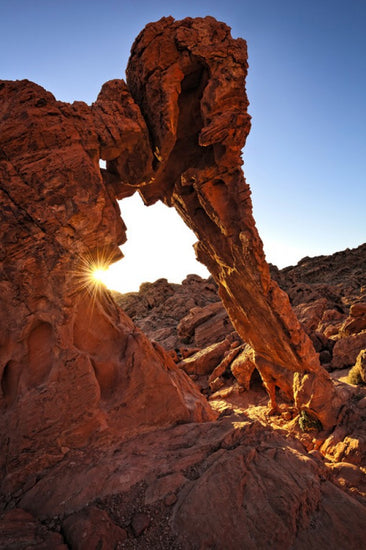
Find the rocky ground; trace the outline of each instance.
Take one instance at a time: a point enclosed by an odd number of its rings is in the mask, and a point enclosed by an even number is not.
[[[366,347],[366,243],[355,249],[342,251],[329,256],[322,256],[314,258],[305,258],[296,265],[280,270],[271,265],[271,275],[288,294],[292,305],[305,330],[311,338],[325,368],[330,371],[348,368],[354,365],[360,351]],[[133,320],[147,335],[172,353],[176,352],[179,357],[199,351],[202,357],[202,350],[227,339],[228,345],[241,340],[236,334],[217,293],[217,288],[212,278],[205,280],[196,275],[188,275],[181,285],[169,283],[165,278],[152,283],[145,283],[141,285],[139,292],[122,295],[115,292],[115,300]],[[217,348],[221,350],[222,356],[228,351],[223,344]]]
[[[295,309],[315,344],[325,366],[339,382],[341,391],[352,393],[353,406],[344,411],[344,419],[331,434],[320,431],[305,418],[301,421],[284,394],[280,396],[277,414],[269,414],[267,395],[258,373],[253,372],[247,388],[236,375],[235,361],[244,345],[235,333],[219,301],[213,281],[191,275],[179,286],[163,280],[143,284],[139,293],[117,296],[118,300],[136,323],[165,347],[206,396],[217,417],[216,422],[183,424],[161,430],[152,430],[122,443],[116,440],[93,450],[70,450],[56,466],[23,488],[11,502],[0,523],[0,548],[153,549],[218,548],[215,541],[222,540],[222,531],[228,544],[219,548],[353,549],[362,547],[366,496],[365,444],[366,392],[361,382],[357,387],[346,382],[349,369],[365,346],[366,330],[365,306],[366,274],[366,245],[330,256],[303,260],[295,267],[272,271],[282,287],[288,291]],[[350,420],[356,427],[352,435],[344,439],[345,426],[349,428]]]
[[[275,417],[269,417],[264,391],[256,383],[246,395],[236,390],[216,393],[210,403],[220,413],[217,422],[186,424],[141,435],[122,444],[107,445],[103,450],[70,452],[57,467],[47,471],[33,487],[26,487],[16,500],[17,507],[4,514],[0,527],[0,548],[68,548],[75,549],[106,548],[179,550],[188,548],[263,549],[354,549],[363,547],[364,535],[366,476],[359,463],[360,456],[358,452],[345,456],[326,454],[326,447],[337,448],[320,433],[302,432],[288,412]],[[226,542],[217,546],[224,532]]]

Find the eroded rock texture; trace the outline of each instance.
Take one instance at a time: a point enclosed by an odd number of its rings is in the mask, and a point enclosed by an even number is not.
[[[22,495],[18,502],[20,510],[0,518],[0,546],[2,533],[10,533],[15,518],[24,516],[23,508],[45,523],[61,530],[71,550],[104,547],[148,550],[153,548],[194,550],[211,548],[281,550],[321,549],[351,550],[362,547],[364,539],[365,506],[334,483],[324,463],[314,454],[307,454],[300,443],[241,415],[208,424],[192,423],[144,434],[130,440],[91,452],[83,449],[72,451],[55,467],[45,472],[41,480]],[[17,533],[22,537],[24,528]]]
[[[160,279],[153,283],[142,283],[139,291],[126,294],[114,293],[115,300],[143,331],[151,339],[159,343],[167,350],[172,350],[186,346],[190,348],[201,348],[223,339],[234,330],[227,314],[217,294],[217,288],[211,276],[207,281],[192,273],[180,284],[169,283],[166,279]]]
[[[118,245],[125,240],[125,229],[119,213],[112,184],[103,182],[98,159],[119,155],[121,159],[119,167],[130,181],[139,180],[145,157],[149,159],[149,145],[145,123],[122,81],[113,81],[104,86],[96,103],[91,108],[81,102],[69,105],[56,101],[52,95],[32,82],[1,82],[0,97],[1,182],[1,327],[1,466],[12,488],[11,475],[25,476],[27,466],[45,467],[58,460],[68,449],[85,445],[107,433],[116,432],[122,438],[152,426],[212,418],[209,408],[186,376],[179,372],[162,349],[152,345],[115,304],[108,293],[93,287],[89,278],[91,268],[103,257],[110,261],[120,255]]]
[[[155,158],[153,179],[139,190],[148,205],[159,199],[169,205],[173,205],[198,237],[197,256],[209,269],[218,284],[220,296],[239,335],[255,349],[259,371],[263,364],[266,370],[273,365],[272,393],[277,380],[275,369],[280,368],[299,373],[295,376],[294,395],[297,405],[315,411],[325,427],[335,423],[340,404],[328,375],[321,367],[310,340],[304,332],[291,308],[287,295],[272,281],[252,214],[250,190],[243,177],[241,152],[250,128],[250,118],[247,112],[248,101],[245,92],[245,80],[247,69],[246,43],[241,39],[233,40],[226,25],[209,18],[203,19],[188,19],[178,23],[169,18],[147,26],[135,41],[127,70],[127,82],[133,96],[139,105],[150,132]]]
[[[315,414],[326,429],[334,426],[342,402],[290,306],[287,296],[271,279],[252,214],[250,192],[241,170],[241,151],[250,127],[245,90],[247,62],[245,41],[232,39],[227,26],[211,18],[176,21],[169,17],[146,27],[134,44],[128,68],[128,86],[121,80],[107,82],[94,105],[61,103],[36,84],[26,81],[0,82],[0,188],[2,237],[0,245],[0,319],[1,441],[1,507],[20,510],[2,518],[1,528],[12,532],[20,518],[26,518],[36,545],[52,539],[62,548],[63,541],[52,532],[62,529],[70,547],[77,547],[78,530],[85,530],[99,548],[110,528],[118,544],[147,532],[152,518],[142,509],[130,518],[113,518],[113,503],[102,501],[134,490],[135,484],[143,483],[147,502],[175,506],[168,524],[169,536],[185,548],[208,547],[219,535],[213,516],[225,494],[235,494],[238,523],[232,522],[233,508],[226,509],[224,517],[231,538],[224,536],[233,548],[253,540],[252,547],[259,547],[262,530],[247,539],[242,537],[257,515],[273,518],[265,524],[268,541],[279,516],[284,523],[276,535],[277,548],[308,546],[310,520],[322,522],[330,507],[336,523],[340,514],[331,504],[339,490],[322,482],[322,468],[301,447],[282,451],[286,442],[258,424],[251,436],[252,423],[201,423],[217,416],[189,378],[160,346],[151,343],[114,302],[110,293],[92,285],[89,275],[93,266],[119,258],[118,246],[126,238],[116,201],[139,190],[148,205],[159,199],[176,209],[198,236],[197,256],[210,268],[234,328],[249,345],[245,352],[265,378],[271,396],[276,384],[291,391],[293,376],[295,407]],[[359,547],[362,505],[342,493],[341,503],[352,508],[351,543]],[[286,490],[277,485],[276,501],[266,508],[246,507],[253,499],[266,504],[272,494],[276,463],[281,469]],[[302,485],[294,484],[285,464],[304,473]],[[186,531],[199,510],[202,533]],[[213,504],[206,517],[202,503],[208,493]],[[320,548],[330,529],[323,529],[314,548]],[[218,351],[230,352],[230,340],[223,340]],[[331,457],[335,446],[328,440],[325,451]],[[291,505],[288,518],[283,505],[287,497]],[[100,158],[107,160],[107,170],[99,170]],[[180,329],[191,334],[189,318]],[[51,534],[37,523],[47,520]]]

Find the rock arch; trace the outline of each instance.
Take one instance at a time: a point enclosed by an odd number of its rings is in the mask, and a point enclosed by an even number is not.
[[[247,72],[247,53],[245,40],[230,38],[230,28],[210,17],[203,19],[187,19],[177,22],[170,18],[148,25],[135,41],[127,69],[127,84],[135,101],[139,105],[148,129],[153,149],[158,152],[158,162],[154,162],[147,181],[139,185],[139,190],[148,205],[159,199],[176,209],[198,238],[196,250],[198,259],[208,267],[219,286],[219,293],[237,331],[255,350],[258,368],[266,378],[269,385],[276,383],[280,386],[286,371],[294,372],[294,395],[297,406],[309,409],[320,418],[325,427],[334,423],[341,404],[329,376],[320,366],[317,354],[292,310],[287,296],[271,278],[253,216],[249,187],[243,175],[241,153],[250,129],[250,117],[247,112],[248,100],[245,91],[245,80]]]
[[[59,459],[66,448],[86,445],[100,437],[129,437],[138,431],[176,422],[213,419],[212,411],[190,381],[159,347],[152,345],[115,304],[107,292],[88,293],[87,265],[103,254],[111,261],[120,256],[118,246],[125,241],[125,229],[116,200],[129,196],[138,190],[148,205],[159,199],[174,207],[198,237],[197,256],[208,267],[218,283],[222,299],[236,329],[254,349],[259,367],[268,370],[274,381],[280,380],[275,370],[295,372],[295,400],[299,408],[306,408],[317,415],[325,427],[334,426],[341,403],[330,379],[319,363],[316,353],[292,311],[287,297],[271,279],[252,213],[250,190],[241,171],[241,152],[251,125],[245,88],[247,64],[246,44],[242,39],[232,40],[228,26],[209,17],[176,22],[171,17],[147,26],[135,41],[127,71],[127,84],[121,80],[106,82],[93,106],[78,101],[70,105],[58,101],[48,92],[30,81],[0,82],[0,148],[2,236],[0,254],[0,322],[8,331],[0,336],[0,373],[2,377],[0,444],[9,450],[1,456],[0,468],[18,471],[9,483],[19,483],[25,465],[42,457],[43,468]],[[43,360],[42,365],[34,364],[32,383],[28,383],[29,337],[34,358]],[[27,453],[29,438],[33,438],[32,456]],[[99,159],[106,160],[106,169],[100,170]],[[33,327],[44,327],[32,336]]]

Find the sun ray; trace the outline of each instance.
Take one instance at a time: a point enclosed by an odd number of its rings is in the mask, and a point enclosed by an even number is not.
[[[81,298],[86,300],[87,308],[87,317],[86,322],[92,323],[98,302],[103,301],[109,292],[107,277],[109,266],[114,263],[124,255],[118,252],[115,247],[97,247],[82,254],[77,254],[74,258],[73,265],[70,270],[71,278],[71,283],[73,287],[73,294],[77,300],[78,294]]]
[[[105,277],[108,270],[108,266],[104,267],[105,266],[96,266],[91,269],[90,276],[92,279],[96,284],[101,284],[107,286],[106,278]]]
[[[98,248],[83,255],[78,257],[75,264],[75,268],[72,270],[75,292],[85,292],[91,296],[94,303],[97,293],[107,290],[109,286],[108,281],[108,270],[110,265],[116,261],[116,254],[115,249],[111,250],[111,249]]]

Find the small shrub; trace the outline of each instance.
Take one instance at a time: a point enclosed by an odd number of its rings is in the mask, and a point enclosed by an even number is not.
[[[322,430],[322,425],[318,418],[304,410],[301,410],[300,413],[298,421],[300,429],[305,432],[315,431],[319,431],[318,432]]]
[[[362,379],[360,370],[358,365],[354,365],[350,370],[348,374],[348,383],[355,385],[363,385],[363,383],[364,383]]]

